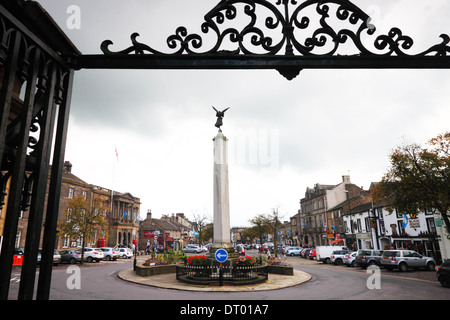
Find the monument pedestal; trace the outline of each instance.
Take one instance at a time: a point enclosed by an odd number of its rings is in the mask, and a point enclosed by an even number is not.
[[[213,181],[214,203],[214,215],[213,220],[214,224],[213,237],[213,243],[209,253],[214,258],[215,251],[219,249],[224,249],[228,252],[229,258],[236,258],[235,250],[231,243],[230,226],[229,197],[228,174],[227,143],[227,139],[220,130],[219,131],[213,140],[214,144],[214,170]]]

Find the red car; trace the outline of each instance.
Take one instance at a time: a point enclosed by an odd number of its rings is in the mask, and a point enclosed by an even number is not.
[[[313,260],[316,259],[316,249],[314,249],[310,251],[309,254],[309,259]]]

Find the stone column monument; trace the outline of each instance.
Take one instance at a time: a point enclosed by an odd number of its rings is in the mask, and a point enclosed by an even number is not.
[[[227,139],[223,134],[221,129],[223,116],[225,112],[228,108],[222,111],[218,111],[213,107],[216,112],[217,119],[216,126],[219,130],[213,140],[214,150],[213,185],[214,209],[213,221],[214,223],[213,236],[213,243],[210,252],[213,256],[217,249],[224,249],[228,252],[229,256],[234,256],[234,248],[231,243],[230,236],[230,221],[229,198],[228,171]]]

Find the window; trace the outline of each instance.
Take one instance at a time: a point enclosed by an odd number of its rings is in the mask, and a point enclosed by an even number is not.
[[[64,235],[63,242],[62,246],[65,248],[69,247],[69,239],[70,241],[69,235],[65,234],[67,235]]]
[[[67,208],[66,217],[66,222],[70,222],[72,213],[72,208]]]
[[[366,217],[365,220],[365,229],[367,232],[371,229],[370,222],[370,218]]]
[[[427,228],[430,233],[436,233],[436,228],[434,218],[426,218]]]
[[[70,199],[74,197],[74,189],[73,188],[69,188],[69,192],[68,197]]]
[[[401,235],[406,233],[405,230],[405,228],[403,226],[403,220],[399,220],[397,221],[398,231],[398,235]]]

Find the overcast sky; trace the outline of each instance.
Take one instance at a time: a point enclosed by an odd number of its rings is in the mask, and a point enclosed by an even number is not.
[[[379,181],[389,166],[388,156],[392,149],[406,142],[424,143],[432,137],[449,130],[450,108],[450,70],[303,70],[295,80],[288,81],[275,70],[212,71],[122,70],[79,70],[75,77],[66,159],[73,164],[72,172],[89,183],[131,194],[141,199],[141,215],[145,218],[148,209],[157,219],[163,214],[184,212],[190,219],[195,214],[213,219],[213,138],[216,134],[214,105],[217,109],[231,108],[226,112],[222,129],[229,140],[229,174],[231,226],[249,226],[248,220],[260,213],[269,213],[276,207],[285,220],[296,214],[307,187],[313,187],[315,183],[339,184],[343,175],[350,175],[352,182],[367,189],[372,181]],[[180,26],[187,26],[189,33],[200,33],[204,15],[220,1],[206,0],[134,1],[112,0],[41,0],[39,1],[83,54],[99,54],[101,41],[108,39],[114,41],[109,50],[119,51],[131,46],[130,36],[134,31],[139,33],[138,41],[164,52],[171,53],[164,41]],[[372,22],[377,28],[376,35],[385,34],[393,27],[398,27],[415,41],[408,53],[419,53],[442,41],[441,33],[450,34],[450,2],[446,0],[354,0],[353,3],[372,16]],[[74,7],[80,13],[78,22],[73,20]],[[232,20],[227,26],[234,27],[239,20]],[[367,44],[373,45],[374,35]],[[115,159],[115,147],[120,160]]]

